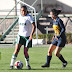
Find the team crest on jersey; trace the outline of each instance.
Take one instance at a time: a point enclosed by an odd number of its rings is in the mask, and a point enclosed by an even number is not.
[[[20,23],[20,25],[26,25],[26,23]]]

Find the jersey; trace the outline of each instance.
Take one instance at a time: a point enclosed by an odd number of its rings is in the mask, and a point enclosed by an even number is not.
[[[30,36],[32,29],[32,24],[34,21],[33,17],[30,15],[28,14],[25,16],[20,15],[19,18],[19,33],[17,33],[21,36],[26,37]]]
[[[55,34],[56,37],[61,38],[59,37],[64,38],[65,36],[65,28],[62,20],[58,17],[57,17],[55,22],[53,19],[53,27]]]
[[[58,40],[54,38],[53,42],[50,44],[52,44],[59,47],[64,47],[66,42],[65,29],[63,22],[59,17],[57,17],[55,22],[53,19],[53,28],[55,33],[55,37],[59,38],[58,39]]]

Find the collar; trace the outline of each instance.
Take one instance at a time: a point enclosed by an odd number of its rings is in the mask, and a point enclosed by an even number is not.
[[[54,18],[53,21],[54,22],[58,22],[59,18],[58,16],[56,19],[56,21],[54,21]]]
[[[59,19],[59,17],[57,17],[56,20],[57,22]]]

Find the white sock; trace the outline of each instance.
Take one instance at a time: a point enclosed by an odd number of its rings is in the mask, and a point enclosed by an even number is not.
[[[26,64],[27,67],[29,64],[29,58],[25,58]]]
[[[10,66],[14,66],[14,63],[17,57],[15,54],[13,54],[11,60]]]

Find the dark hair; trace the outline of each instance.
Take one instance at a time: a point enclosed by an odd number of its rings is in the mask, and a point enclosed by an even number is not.
[[[58,16],[61,12],[61,10],[60,9],[56,10],[57,9],[52,9],[51,12],[53,12],[53,15]]]
[[[21,6],[21,8],[25,8],[27,11],[27,13],[29,13],[27,9],[27,6],[23,5],[25,6]]]
[[[25,6],[21,6],[21,8],[25,8],[27,11],[27,7],[24,5]]]

